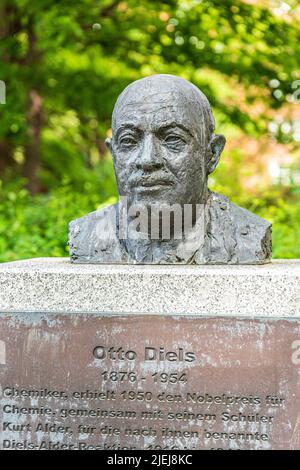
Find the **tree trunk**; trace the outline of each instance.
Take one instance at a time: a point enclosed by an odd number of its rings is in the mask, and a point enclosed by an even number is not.
[[[41,191],[41,187],[38,174],[41,166],[41,135],[43,123],[42,96],[36,87],[32,86],[28,92],[26,117],[27,125],[27,141],[25,145],[25,151],[24,176],[28,179],[27,187],[32,194],[35,194]],[[37,43],[37,38],[34,29],[34,18],[31,17],[28,26],[28,40],[29,46],[26,61],[26,65],[29,71],[34,74],[37,66],[41,58],[41,56],[36,47]]]
[[[14,162],[13,157],[13,148],[11,143],[7,140],[1,140],[0,143],[0,174],[3,174],[5,170],[9,167],[13,166]]]
[[[16,10],[14,5],[9,5],[9,2],[2,0],[0,7],[0,41],[1,43],[8,39],[12,35],[18,32],[20,26],[17,19]],[[2,174],[9,167],[11,167],[16,164],[13,158],[14,145],[7,135],[3,134],[0,138],[0,173]],[[10,52],[8,48],[3,48],[2,50],[1,61],[9,64],[11,60]],[[4,79],[4,77],[0,75],[0,79]]]
[[[31,194],[36,194],[41,191],[41,187],[38,174],[40,169],[41,162],[40,147],[41,134],[43,123],[42,102],[42,98],[36,90],[33,89],[29,91],[27,117],[27,127],[28,139],[25,148],[25,152],[24,175],[28,180],[27,186]]]

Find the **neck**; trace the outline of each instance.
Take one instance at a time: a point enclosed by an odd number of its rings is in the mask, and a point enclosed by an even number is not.
[[[148,208],[147,213],[132,216],[128,212],[122,205],[119,209],[119,233],[122,232],[123,236],[119,237],[122,244],[131,257],[139,262],[158,262],[164,260],[169,260],[171,256],[176,256],[177,249],[193,237],[198,241],[204,239],[205,227],[205,204],[190,204],[177,213],[173,212],[167,214],[165,209],[160,211],[156,207],[154,211]]]

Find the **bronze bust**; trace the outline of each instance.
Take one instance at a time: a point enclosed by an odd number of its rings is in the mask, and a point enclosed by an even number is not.
[[[224,136],[215,134],[215,122],[209,102],[203,93],[193,84],[181,78],[170,75],[155,75],[133,82],[121,93],[114,108],[112,120],[112,139],[107,139],[107,145],[113,157],[115,172],[120,199],[117,204],[89,214],[70,223],[69,240],[71,261],[75,263],[183,264],[262,264],[270,261],[272,252],[271,233],[271,224],[258,216],[233,204],[228,198],[210,191],[207,186],[208,175],[216,168],[225,144]]]

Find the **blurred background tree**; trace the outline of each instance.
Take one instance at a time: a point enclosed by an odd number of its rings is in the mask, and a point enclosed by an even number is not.
[[[37,256],[66,256],[67,222],[114,200],[117,196],[111,160],[105,149],[104,140],[110,133],[110,119],[115,100],[124,87],[133,80],[155,73],[173,73],[192,81],[207,95],[214,109],[218,132],[226,134],[228,143],[221,163],[211,179],[210,187],[231,197],[233,201],[250,209],[274,223],[274,257],[300,257],[300,149],[300,66],[300,5],[298,0],[169,0],[162,1],[72,0],[0,0],[0,78],[6,85],[6,104],[0,104],[0,261]]]

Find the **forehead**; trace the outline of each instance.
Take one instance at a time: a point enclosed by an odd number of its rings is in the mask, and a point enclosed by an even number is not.
[[[154,130],[165,126],[177,124],[188,129],[192,132],[204,125],[203,113],[201,112],[201,108],[198,103],[189,100],[181,94],[163,91],[145,95],[145,94],[132,93],[127,96],[119,103],[118,103],[114,112],[113,123],[113,130],[116,131],[121,127],[126,127],[126,123],[144,130]]]

